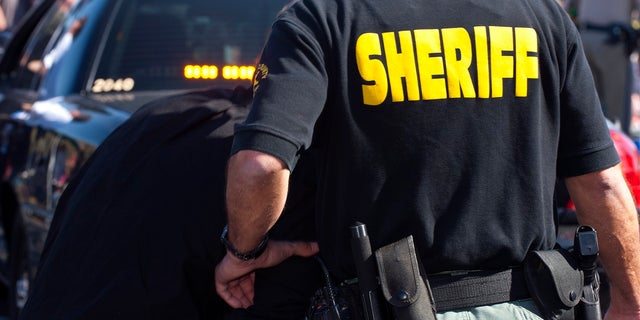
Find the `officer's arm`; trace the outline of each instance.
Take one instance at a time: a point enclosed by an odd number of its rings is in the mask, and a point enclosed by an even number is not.
[[[232,156],[229,161],[228,168],[226,197],[229,231],[229,240],[240,252],[246,252],[255,249],[279,217],[284,207],[288,191],[289,171],[285,164],[280,159],[264,153],[250,150],[242,150]]]
[[[237,252],[245,254],[256,251],[268,231],[274,224],[283,210],[288,190],[289,171],[282,161],[267,154],[253,151],[240,151],[230,158],[228,169],[226,197],[229,229],[227,239]],[[244,260],[247,256],[239,257],[229,251],[215,268],[215,284],[218,295],[234,308],[246,308],[253,304],[254,292],[255,269],[273,267],[293,255],[309,257],[319,251],[316,243],[300,242],[268,241],[264,252],[255,258]]]
[[[640,242],[638,215],[633,198],[618,165],[608,169],[575,177],[567,178],[565,182],[576,207],[579,223],[585,225],[589,225],[595,228],[597,232],[600,250],[600,258],[610,280],[611,288],[611,305],[608,313],[620,315],[626,314],[637,320],[640,315]]]

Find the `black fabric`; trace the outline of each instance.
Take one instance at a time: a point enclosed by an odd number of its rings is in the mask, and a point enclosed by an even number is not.
[[[277,154],[290,164],[301,153],[316,152],[319,181],[317,219],[319,242],[323,258],[337,279],[350,279],[356,275],[347,244],[350,238],[348,227],[357,221],[367,224],[373,250],[411,234],[428,273],[456,270],[503,270],[521,263],[529,251],[552,249],[556,241],[554,194],[556,177],[575,176],[607,168],[619,162],[598,100],[589,66],[583,53],[578,30],[562,7],[554,0],[499,1],[439,0],[435,1],[387,0],[302,0],[296,2],[278,18],[262,53],[252,108],[246,122],[237,127],[239,146]],[[296,152],[280,147],[292,143],[299,147]],[[279,141],[266,143],[268,136]]]
[[[240,87],[234,90],[211,89],[160,99],[141,108],[107,138],[90,158],[62,195],[53,219],[31,294],[21,319],[221,319],[229,308],[214,292],[214,267],[225,253],[218,237],[225,223],[224,190],[226,162],[229,155],[234,125],[245,119],[252,90]],[[267,310],[273,305],[273,319],[301,318],[305,311],[306,303],[316,287],[313,269],[307,271],[305,259],[293,259],[273,269],[260,271],[257,280],[256,308]],[[314,239],[313,220],[309,218],[313,208],[313,185],[306,185],[310,171],[292,175],[292,193],[282,218],[273,232],[273,239]],[[299,303],[297,309],[291,306],[278,316],[283,299]],[[274,286],[273,294],[265,286]]]
[[[477,306],[494,304],[525,299],[529,298],[530,296],[525,280],[524,271],[520,268],[501,271],[479,271],[464,273],[455,273],[432,276],[428,277],[435,301],[436,309],[439,312],[443,312],[463,308],[468,308]]]
[[[322,284],[321,279],[321,272],[316,262],[307,258],[293,257],[285,263],[270,269],[259,270],[256,275],[256,283],[254,305],[246,309],[236,309],[225,315],[224,320],[244,320],[253,319],[270,320],[274,319],[289,320],[299,320],[303,319],[308,310],[312,295]]]

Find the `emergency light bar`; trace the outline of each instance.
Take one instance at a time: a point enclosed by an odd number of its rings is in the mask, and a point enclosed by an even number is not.
[[[214,80],[220,78],[227,80],[252,80],[255,72],[255,66],[249,66],[227,65],[223,66],[221,72],[219,67],[215,65],[190,65],[185,65],[183,73],[186,79],[205,80]]]

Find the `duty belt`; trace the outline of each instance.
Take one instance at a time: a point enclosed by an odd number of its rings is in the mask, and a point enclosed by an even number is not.
[[[427,276],[434,302],[437,312],[444,312],[458,309],[462,309],[526,299],[530,298],[522,268],[515,268],[502,271],[468,271],[452,272]],[[358,282],[358,278],[347,280],[342,282],[341,286],[352,286],[356,289]]]
[[[436,310],[440,312],[506,302],[525,299],[530,297],[525,281],[523,270],[519,268],[499,272],[491,271],[480,271],[440,274],[427,277],[433,294]]]

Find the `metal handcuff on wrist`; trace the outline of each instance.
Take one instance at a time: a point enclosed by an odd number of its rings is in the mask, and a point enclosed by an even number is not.
[[[236,257],[244,261],[247,261],[258,258],[265,250],[269,239],[268,235],[265,236],[255,249],[251,250],[247,252],[241,252],[234,247],[229,240],[228,237],[229,226],[227,224],[223,230],[221,234],[220,239],[227,251],[231,253]]]

